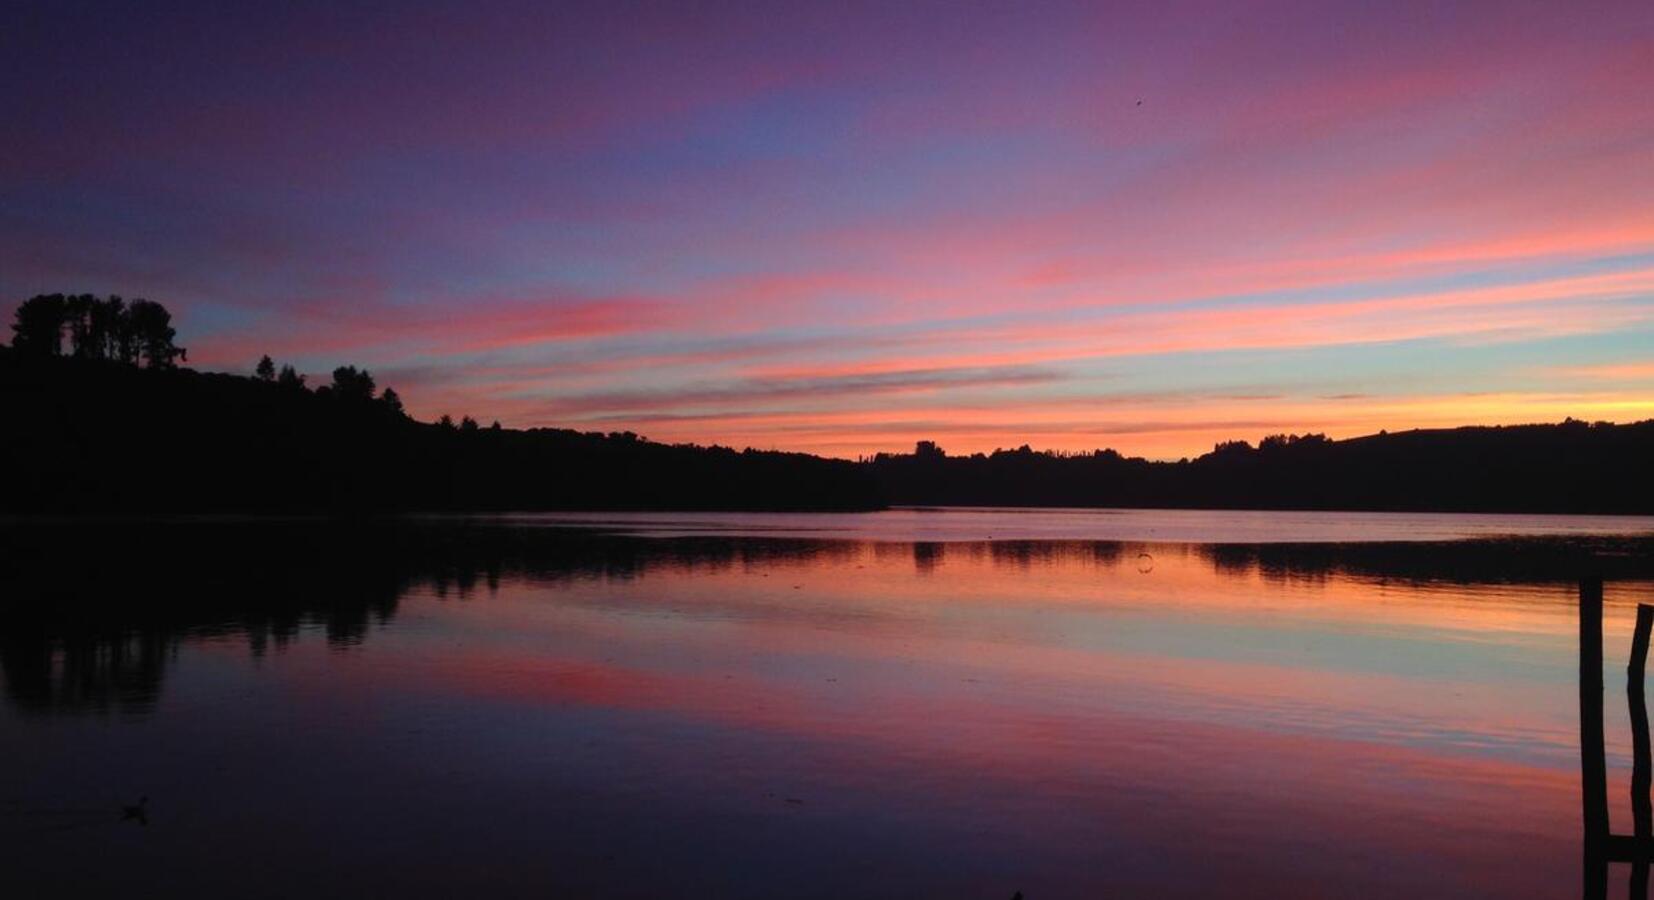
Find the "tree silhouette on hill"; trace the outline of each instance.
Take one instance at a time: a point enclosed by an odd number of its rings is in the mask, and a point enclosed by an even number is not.
[[[53,293],[34,297],[16,309],[11,348],[0,348],[0,413],[9,428],[0,444],[0,472],[14,473],[0,493],[0,511],[258,511],[496,509],[872,509],[883,504],[1654,513],[1654,484],[1644,474],[1654,450],[1654,421],[1622,425],[1583,422],[1384,433],[1335,441],[1321,434],[1264,436],[1256,447],[1243,440],[1223,442],[1201,457],[1167,463],[1127,457],[1115,451],[1040,452],[1028,446],[952,457],[933,441],[920,441],[911,454],[881,454],[860,462],[714,446],[659,444],[629,432],[582,433],[564,429],[483,427],[469,414],[422,423],[405,414],[402,397],[356,365],[339,365],[326,386],[311,391],[296,367],[262,356],[250,376],[198,372],[176,365],[184,357],[165,307],[148,301]]]
[[[33,356],[61,356],[63,333],[67,319],[67,303],[63,294],[50,295],[38,295],[22,303],[14,313],[12,346],[18,353]]]
[[[64,336],[69,337],[70,355],[78,359],[103,360],[142,365],[155,369],[172,368],[179,359],[187,359],[186,350],[175,345],[176,332],[171,323],[171,315],[162,304],[135,298],[130,304],[116,294],[103,299],[90,294],[71,295],[51,294],[34,296],[16,308],[12,349],[34,358],[63,356]]]
[[[334,396],[340,399],[350,401],[365,401],[373,399],[376,388],[375,380],[367,370],[359,370],[354,366],[341,366],[333,370],[331,387]]]

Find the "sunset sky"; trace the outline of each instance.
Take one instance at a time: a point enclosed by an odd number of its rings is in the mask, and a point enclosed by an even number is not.
[[[936,440],[952,453],[1019,445],[1177,457],[1282,430],[1350,434],[1456,424],[1654,417],[1654,3],[922,3],[588,4],[82,3],[23,1],[0,12],[0,312],[43,291],[118,293],[167,303],[195,368],[249,372],[262,352],[323,380],[335,364],[365,364],[420,417],[456,416],[851,456]]]

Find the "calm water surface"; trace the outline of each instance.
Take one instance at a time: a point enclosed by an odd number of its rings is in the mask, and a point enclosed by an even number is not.
[[[938,508],[900,507],[887,511],[864,513],[684,513],[628,512],[522,514],[499,518],[520,525],[597,527],[629,534],[657,536],[717,535],[820,538],[883,541],[1065,540],[1218,543],[1356,542],[1432,541],[1513,536],[1654,535],[1654,517],[1412,513],[1336,513],[1287,511],[1207,510]]]
[[[1634,603],[1654,600],[1648,519],[907,510],[861,516],[534,516],[459,523],[10,525],[0,637],[0,873],[25,896],[137,896],[1006,897],[1563,897],[1580,891],[1574,569],[1606,558],[1609,744],[1615,826],[1627,829],[1628,730],[1620,685]],[[119,821],[119,806],[149,796],[148,826]],[[1511,533],[1523,541],[1453,541]]]

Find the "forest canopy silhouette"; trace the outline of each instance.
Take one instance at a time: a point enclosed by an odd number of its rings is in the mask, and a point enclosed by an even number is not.
[[[105,360],[144,365],[150,368],[172,368],[178,359],[187,359],[186,351],[173,343],[176,335],[169,312],[161,304],[139,298],[128,303],[117,294],[102,299],[90,294],[70,295],[52,294],[34,296],[16,308],[12,346],[21,355],[53,357],[63,355],[66,336],[70,355],[78,359]]]
[[[51,293],[34,297],[16,307],[10,348],[0,348],[0,400],[9,438],[0,444],[0,464],[8,475],[0,510],[12,512],[327,512],[600,509],[739,509],[868,510],[890,505],[958,505],[1654,513],[1654,482],[1644,471],[1654,452],[1654,421],[1622,425],[1586,422],[1399,432],[1335,441],[1323,435],[1272,435],[1258,444],[1229,440],[1193,461],[1155,462],[1102,449],[1089,453],[1041,452],[1027,447],[954,457],[933,441],[920,441],[912,454],[881,454],[856,462],[795,453],[653,443],[631,432],[585,433],[564,429],[483,427],[470,415],[427,423],[408,417],[400,394],[357,365],[338,365],[327,384],[312,388],[294,367],[263,355],[244,376],[186,369],[170,313],[160,302]]]

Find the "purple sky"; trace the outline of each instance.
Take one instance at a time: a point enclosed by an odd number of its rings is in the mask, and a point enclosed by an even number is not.
[[[1348,434],[1451,423],[1654,417],[1654,2],[1611,4],[658,4],[166,4],[7,3],[0,25],[0,306],[53,290],[147,296],[174,308],[193,365],[248,372],[261,352],[319,374],[345,362],[367,365],[423,418],[440,414],[852,455],[934,438],[954,452],[1017,444],[1175,456],[1201,452],[1217,439],[1288,430]]]

